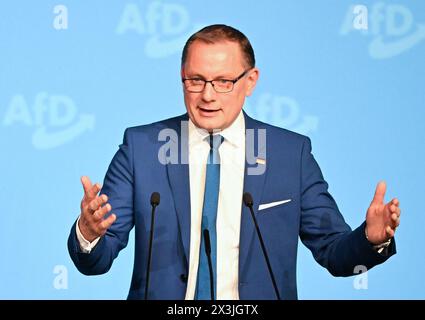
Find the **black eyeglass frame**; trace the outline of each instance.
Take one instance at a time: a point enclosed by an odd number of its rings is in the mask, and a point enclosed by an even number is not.
[[[207,80],[199,78],[182,78],[182,81],[186,90],[193,93],[198,93],[202,92],[205,88],[207,83],[211,83],[212,86],[217,93],[228,93],[233,91],[234,87],[234,85],[248,73],[251,69],[251,68],[246,70],[236,78],[234,79],[221,79]],[[188,80],[192,80],[203,81],[203,84],[202,89],[193,91],[194,90],[189,90],[186,84],[187,79]],[[220,81],[225,81],[233,83],[229,91],[217,91],[215,85],[213,84]]]

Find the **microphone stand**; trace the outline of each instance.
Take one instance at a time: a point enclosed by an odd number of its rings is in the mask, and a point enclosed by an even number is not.
[[[253,207],[253,201],[252,197],[250,193],[247,192],[243,194],[243,200],[244,204],[248,207],[251,213],[251,215],[255,225],[256,232],[260,241],[260,243],[262,250],[263,254],[265,258],[269,273],[272,280],[273,286],[276,296],[278,300],[281,300],[277,287],[277,286],[273,272],[271,266],[266,250],[258,225],[257,221],[254,214]]]
[[[152,246],[154,230],[154,215],[156,207],[158,206],[160,201],[160,197],[159,193],[155,192],[151,195],[150,203],[151,201],[151,203],[152,208],[151,217],[150,240],[149,238],[148,260],[146,274],[145,298],[145,300],[148,300],[149,278],[150,274],[151,257],[152,253]]]
[[[211,300],[214,301],[214,279],[211,255],[211,246],[210,242],[209,231],[208,229],[204,229],[203,231],[205,247],[205,251],[207,256],[209,270],[210,276],[210,284]]]

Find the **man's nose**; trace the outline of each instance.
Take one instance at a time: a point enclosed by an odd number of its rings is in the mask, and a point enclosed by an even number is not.
[[[202,99],[205,101],[211,101],[215,100],[215,99],[216,92],[211,82],[207,82],[205,85],[204,89],[202,93]]]

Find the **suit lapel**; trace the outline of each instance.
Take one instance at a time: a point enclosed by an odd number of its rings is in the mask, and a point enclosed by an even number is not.
[[[169,163],[167,165],[167,172],[170,185],[176,210],[179,225],[180,233],[184,249],[187,264],[189,259],[190,237],[190,223],[191,217],[190,194],[189,168],[188,161],[188,139],[187,122],[188,118],[187,114],[178,118],[173,129],[177,132],[179,147],[179,156],[177,164]]]
[[[264,186],[266,173],[266,162],[261,164],[255,162],[256,157],[266,160],[266,147],[265,143],[259,143],[259,129],[261,129],[260,123],[249,117],[248,117],[244,111],[246,132],[245,153],[245,164],[244,187],[243,192],[249,192],[252,196],[254,203],[253,207],[255,216],[257,215],[259,204],[260,203]],[[239,277],[240,279],[255,235],[255,227],[249,210],[243,203],[242,208],[240,236],[239,267]]]

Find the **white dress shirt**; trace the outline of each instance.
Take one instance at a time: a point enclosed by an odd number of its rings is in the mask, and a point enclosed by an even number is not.
[[[245,121],[242,111],[235,121],[228,128],[213,134],[219,134],[225,139],[219,147],[220,163],[220,185],[216,225],[217,251],[216,299],[221,300],[225,299],[232,300],[239,300],[238,282],[239,243],[245,161]],[[206,172],[206,164],[210,149],[208,138],[209,134],[206,130],[198,128],[189,120],[188,130],[189,140],[189,166],[191,213],[191,223],[189,269],[186,297],[187,301],[194,298],[196,286],[199,260],[202,215]]]
[[[81,232],[79,228],[79,224],[80,216],[77,220],[76,227],[76,232],[77,238],[79,242],[80,248],[83,253],[90,253],[91,251],[96,245],[100,239],[100,237],[97,238],[91,242],[85,239]]]

